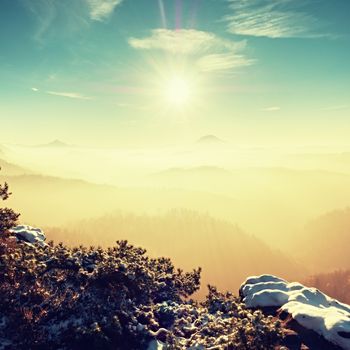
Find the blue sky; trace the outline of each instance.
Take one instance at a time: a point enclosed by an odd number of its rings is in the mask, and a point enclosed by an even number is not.
[[[350,26],[348,19],[350,1],[342,0],[95,0],[0,0],[0,115],[5,142],[41,143],[57,137],[73,143],[108,145],[164,144],[185,142],[207,133],[237,140],[237,143],[277,144],[283,142],[303,144],[314,143],[346,143],[350,129],[349,116],[350,98]],[[186,99],[171,86],[174,75],[181,80],[179,89],[189,89]],[[167,90],[176,97],[177,104],[173,105],[167,98]]]

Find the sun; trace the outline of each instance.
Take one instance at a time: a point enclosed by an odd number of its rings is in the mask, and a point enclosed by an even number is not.
[[[180,76],[172,76],[169,80],[165,82],[164,91],[165,97],[168,103],[177,106],[183,106],[188,103],[192,93],[191,88],[191,84],[189,80],[184,77]]]

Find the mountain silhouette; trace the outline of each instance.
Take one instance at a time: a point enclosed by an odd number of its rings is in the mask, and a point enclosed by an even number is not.
[[[59,148],[70,147],[72,146],[58,139],[55,140],[46,144],[41,144],[34,147],[56,148]]]

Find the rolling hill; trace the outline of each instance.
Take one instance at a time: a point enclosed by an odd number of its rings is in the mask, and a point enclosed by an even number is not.
[[[307,274],[307,269],[299,265],[284,254],[271,248],[260,240],[248,234],[237,226],[225,221],[216,219],[208,215],[186,210],[173,210],[164,214],[158,215],[137,215],[118,212],[95,219],[89,219],[68,225],[64,228],[46,228],[47,238],[73,245],[83,244],[108,247],[118,240],[127,239],[130,243],[144,246],[151,256],[170,256],[176,265],[184,269],[190,269],[196,266],[202,267],[203,284],[199,295],[203,296],[208,284],[216,285],[222,290],[237,290],[242,280],[248,275],[260,274],[266,271],[285,276],[287,278],[298,278]]]
[[[10,176],[17,176],[26,174],[30,174],[33,172],[20,166],[6,161],[4,159],[0,159],[0,165],[1,171],[0,175],[5,176],[3,175]],[[0,156],[1,154],[1,148],[0,150]]]
[[[330,272],[337,269],[350,269],[350,262],[348,244],[350,237],[350,207],[339,210],[334,210],[318,217],[308,223],[298,238],[297,242],[297,247],[303,247],[303,249],[298,249],[301,260],[316,272]]]

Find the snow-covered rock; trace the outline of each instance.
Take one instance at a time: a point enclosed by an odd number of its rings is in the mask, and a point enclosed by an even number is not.
[[[41,246],[45,246],[46,245],[45,241],[46,237],[43,231],[39,228],[35,228],[31,226],[27,225],[19,225],[9,230],[11,231],[10,232],[14,234],[16,236],[17,240],[18,241],[22,241],[29,244],[37,244]]]
[[[257,284],[257,283],[266,282],[282,282],[287,283],[286,280],[283,279],[273,275],[267,274],[262,274],[264,275],[256,276],[251,276],[246,279],[241,286],[241,288],[246,285]]]
[[[315,288],[309,288],[304,286],[299,283],[290,283],[275,276],[269,275],[249,277],[240,287],[240,294],[248,308],[269,307],[278,307],[292,316],[292,318],[305,328],[313,331],[322,336],[330,342],[346,350],[350,350],[350,306],[339,302],[323,293]]]

